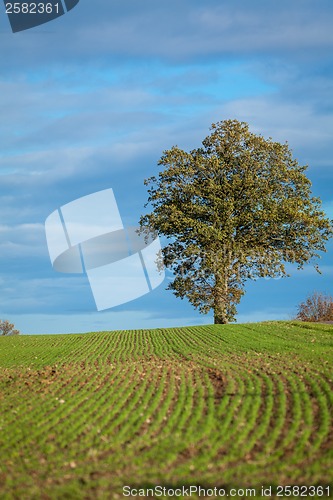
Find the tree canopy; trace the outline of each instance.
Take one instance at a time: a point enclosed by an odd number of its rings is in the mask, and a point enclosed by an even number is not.
[[[287,276],[285,263],[295,263],[301,268],[325,251],[325,242],[333,235],[333,225],[321,208],[321,199],[312,196],[311,183],[305,173],[307,166],[299,165],[287,143],[282,144],[250,132],[248,124],[234,120],[225,120],[212,125],[210,134],[203,141],[201,147],[187,152],[175,146],[165,151],[157,164],[164,169],[157,175],[145,180],[149,194],[146,206],[150,205],[153,211],[141,217],[140,223],[142,230],[150,228],[165,236],[168,242],[163,249],[163,259],[165,266],[173,271],[174,279],[168,286],[177,297],[186,298],[203,313],[214,310],[214,323],[225,323],[235,319],[236,307],[243,295],[245,280],[263,277]]]

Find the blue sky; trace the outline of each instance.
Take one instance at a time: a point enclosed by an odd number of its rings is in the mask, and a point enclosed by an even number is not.
[[[136,226],[148,194],[142,180],[158,172],[157,162],[163,150],[175,145],[187,150],[198,147],[214,121],[232,118],[247,121],[252,131],[289,144],[300,163],[309,165],[308,175],[313,184],[313,194],[321,197],[327,214],[333,219],[333,29],[333,5],[331,0],[260,1],[186,0],[150,1],[83,0],[70,12],[49,24],[13,35],[2,5],[0,15],[1,63],[0,76],[0,193],[1,201],[0,236],[0,318],[8,318],[24,333],[61,333],[190,325],[212,322],[212,315],[203,316],[165,289],[167,282],[144,297],[107,311],[97,312],[87,279],[83,276],[56,273],[52,268],[45,239],[44,222],[51,212],[74,199],[104,189],[113,188],[124,224]],[[310,265],[302,271],[292,270],[292,278],[277,280],[260,280],[248,284],[238,311],[238,322],[290,318],[295,312],[296,305],[315,289],[333,294],[333,242],[319,262],[323,274],[319,276]]]

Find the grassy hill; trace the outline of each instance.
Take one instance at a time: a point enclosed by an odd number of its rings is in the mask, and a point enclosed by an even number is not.
[[[332,477],[333,326],[284,322],[268,322],[259,324],[229,325],[64,335],[7,337],[0,338],[0,499],[103,499],[124,498],[122,487],[127,485],[134,489],[160,486],[173,489],[193,485],[209,488],[239,489],[254,488],[259,498],[262,485],[273,486],[272,497],[277,493],[277,485],[321,485],[327,488]],[[314,491],[312,498],[326,498],[333,493],[332,483],[329,489]],[[240,491],[233,498],[249,498]]]

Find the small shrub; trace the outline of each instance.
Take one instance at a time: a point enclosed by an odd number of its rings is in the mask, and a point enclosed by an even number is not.
[[[333,321],[333,298],[320,292],[313,292],[311,296],[310,294],[307,299],[298,306],[298,310],[296,318],[297,320],[313,322],[329,321]]]
[[[0,335],[5,336],[19,335],[20,333],[20,331],[16,329],[14,329],[14,324],[11,323],[7,320],[0,320]]]

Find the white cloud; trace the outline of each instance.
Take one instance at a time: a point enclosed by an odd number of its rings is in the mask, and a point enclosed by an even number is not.
[[[267,137],[271,136],[275,140],[283,143],[288,142],[296,157],[302,156],[300,162],[306,162],[315,167],[319,166],[332,167],[332,159],[331,155],[333,127],[333,114],[325,112],[320,113],[307,103],[292,103],[284,100],[282,94],[272,94],[267,96],[229,101],[228,103],[220,106],[215,114],[225,117],[233,117],[249,123],[252,131],[263,135]]]
[[[45,256],[45,246],[44,225],[36,223],[32,223],[30,224],[24,224],[9,226],[11,225],[0,225],[0,259],[7,259],[32,257]]]

